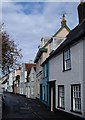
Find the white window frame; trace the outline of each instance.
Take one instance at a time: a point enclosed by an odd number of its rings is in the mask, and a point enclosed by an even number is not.
[[[45,100],[45,86],[43,86],[43,100]]]
[[[72,85],[72,110],[77,112],[81,112],[81,85],[79,84],[75,85]]]
[[[31,80],[33,83],[34,79],[34,73],[32,73],[32,80]]]
[[[31,87],[31,95],[34,95],[34,87]]]
[[[64,61],[63,62],[64,66],[64,70],[68,70],[71,69],[71,59],[70,48],[66,50],[65,50],[63,54],[64,54]]]
[[[44,76],[47,77],[48,75],[48,63],[46,63],[44,67]]]
[[[64,85],[59,85],[58,88],[58,107],[65,109],[65,94]]]

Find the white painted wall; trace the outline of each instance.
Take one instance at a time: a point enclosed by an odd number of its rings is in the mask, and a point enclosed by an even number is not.
[[[83,107],[83,112],[84,110],[83,114],[85,117],[85,39],[84,37],[83,46],[83,102],[84,100]]]
[[[7,87],[7,91],[12,92],[13,92],[12,86],[13,84],[13,73],[12,71],[9,75],[9,79],[7,80],[8,82]]]
[[[59,55],[53,58],[49,61],[49,66],[50,64],[49,69],[50,69],[49,72],[49,80],[51,81],[56,80],[56,107],[57,109],[58,103],[58,88],[57,86],[60,85],[64,85],[65,87],[65,111],[70,112],[71,108],[71,84],[81,84],[81,93],[83,93],[83,41],[80,42],[74,46],[72,46],[70,50],[71,54],[71,67],[72,69],[68,71],[63,72],[63,55],[62,53]],[[82,102],[81,110],[82,114],[84,112],[83,109],[84,102],[83,98],[83,94],[81,94],[81,104]]]
[[[29,97],[34,98],[38,97],[37,96],[37,91],[36,84],[37,86],[36,81],[36,73],[34,69],[34,68],[33,66],[30,72],[30,88],[31,96]]]

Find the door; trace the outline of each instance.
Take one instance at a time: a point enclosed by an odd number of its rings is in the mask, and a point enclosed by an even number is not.
[[[50,105],[51,111],[54,111],[55,109],[55,95],[56,97],[55,92],[55,81],[51,81],[53,82],[50,82],[50,93],[51,91],[50,96]]]

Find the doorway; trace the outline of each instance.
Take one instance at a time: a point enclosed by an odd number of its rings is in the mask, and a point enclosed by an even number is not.
[[[53,111],[55,110],[55,95],[56,97],[55,92],[55,81],[50,81],[50,110]]]

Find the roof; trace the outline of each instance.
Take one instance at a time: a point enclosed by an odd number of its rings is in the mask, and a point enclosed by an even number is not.
[[[31,70],[32,67],[36,67],[36,64],[32,63],[25,63],[25,69],[28,73],[29,74]]]
[[[66,28],[69,33],[70,31],[70,30],[68,26],[66,24],[65,26],[61,26],[61,28],[53,35],[45,45],[44,47],[48,45],[46,44],[49,44],[52,40],[52,38],[56,36],[63,28]]]
[[[34,63],[38,63],[37,62],[42,54],[43,52],[47,52],[47,48],[45,48],[47,45],[48,44],[51,42],[52,38],[53,37],[54,37],[64,28],[66,28],[69,33],[70,31],[70,30],[66,24],[65,26],[61,26],[61,28],[50,38],[44,46],[44,47],[39,49],[35,58]]]
[[[39,49],[35,58],[34,63],[38,63],[36,62],[38,61],[40,57],[43,52],[47,52],[47,48],[43,48],[45,47]]]
[[[78,25],[71,31],[70,31],[66,38],[67,39],[63,41],[60,45],[61,46],[58,46],[56,50],[52,52],[52,54],[41,64],[43,64],[48,61],[48,60],[56,55],[57,55],[63,51],[67,46],[71,46],[71,45],[80,41],[81,40],[83,40],[81,39],[85,37],[85,19],[81,22],[82,23]]]
[[[70,30],[68,26],[66,25],[64,26],[63,26],[52,36],[54,37],[64,28],[66,28],[69,33],[70,31]]]

